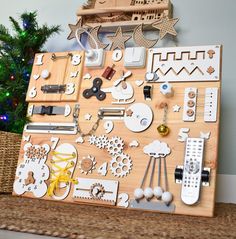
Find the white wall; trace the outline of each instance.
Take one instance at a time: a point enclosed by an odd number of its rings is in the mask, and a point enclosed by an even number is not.
[[[224,44],[223,63],[223,86],[222,93],[221,136],[219,167],[219,173],[226,174],[236,175],[236,149],[235,145],[236,139],[236,129],[235,125],[236,119],[236,96],[235,63],[236,49],[235,45],[236,31],[235,23],[236,21],[236,0],[230,0],[224,1],[220,0],[172,0],[174,7],[174,15],[180,17],[177,29],[179,33],[178,38],[178,45],[195,45]],[[76,23],[76,17],[75,13],[77,9],[84,1],[78,0],[7,0],[0,0],[1,5],[0,12],[0,22],[9,27],[8,17],[20,15],[25,10],[38,10],[39,19],[39,23],[58,24],[62,26],[63,30],[62,34],[49,40],[46,46],[48,51],[64,51],[78,48],[75,41],[67,41],[66,39],[69,32],[68,23]],[[168,45],[173,44],[169,40]]]
[[[19,0],[0,0],[0,23],[6,25],[4,26],[10,27],[9,16],[12,16],[16,18],[21,15],[22,12],[27,11],[33,11],[38,10],[38,16],[39,24],[47,23],[49,25],[61,25],[62,30],[63,30],[59,36],[56,36],[49,40],[46,46],[48,51],[62,51],[71,50],[71,48],[77,47],[74,41],[69,41],[66,39],[70,31],[67,24],[76,22],[76,11],[79,6],[83,4],[84,0]]]

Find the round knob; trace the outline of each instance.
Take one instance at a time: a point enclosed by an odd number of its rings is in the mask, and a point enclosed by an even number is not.
[[[157,81],[159,78],[156,72],[147,72],[145,75],[146,82],[147,81]]]
[[[49,71],[45,69],[45,70],[42,71],[41,76],[44,80],[45,79],[49,78],[50,74],[50,72]]]

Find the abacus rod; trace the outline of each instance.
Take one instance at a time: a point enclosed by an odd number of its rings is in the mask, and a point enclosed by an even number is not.
[[[164,169],[165,183],[165,191],[168,191],[168,181],[167,174],[166,161],[166,157],[162,158],[164,159]]]
[[[150,157],[147,167],[146,167],[143,179],[142,179],[140,188],[142,188],[144,184],[148,171],[152,160],[152,157]]]
[[[151,173],[149,187],[152,187],[152,184],[155,170],[156,160],[157,159],[153,158],[154,160],[153,161],[153,165]]]
[[[158,186],[160,186],[161,174],[161,159],[159,156],[158,161],[159,159],[158,164]]]

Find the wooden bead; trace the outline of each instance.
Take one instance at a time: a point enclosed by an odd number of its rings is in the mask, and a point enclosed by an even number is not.
[[[164,192],[162,195],[162,201],[168,205],[169,203],[170,205],[170,203],[173,199],[173,197],[171,193],[169,192]]]
[[[157,199],[161,197],[163,193],[163,191],[161,187],[159,186],[157,187],[155,187],[153,191],[154,193],[154,195]]]
[[[143,198],[144,196],[144,194],[143,189],[139,188],[136,188],[134,192],[134,196],[136,200],[139,200]]]
[[[144,190],[144,195],[147,200],[150,200],[153,196],[154,195],[153,192],[152,188],[148,187]]]

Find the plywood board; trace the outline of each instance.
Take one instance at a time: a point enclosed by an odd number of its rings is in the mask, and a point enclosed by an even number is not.
[[[49,101],[53,102],[68,101],[76,101],[78,98],[78,92],[79,86],[77,82],[81,77],[83,67],[84,59],[84,52],[70,52],[66,53],[64,52],[56,53],[57,60],[52,60],[52,53],[44,53],[36,54],[30,81],[26,99],[26,101],[31,102],[44,102]],[[43,94],[41,87],[47,85],[65,85],[68,84],[74,84],[74,93],[69,95],[61,94]],[[75,65],[72,64],[72,59],[73,55],[81,55],[81,64]],[[45,69],[48,71],[50,75],[47,79],[42,78],[42,73]],[[36,97],[30,97],[30,92],[34,87],[36,91]],[[42,64],[38,65],[38,57],[42,55]],[[71,77],[71,73],[77,72],[76,77]],[[68,54],[72,54],[72,56],[67,57]]]
[[[139,187],[144,174],[145,169],[149,160],[149,156],[143,152],[143,148],[155,140],[157,140],[167,143],[171,150],[170,155],[166,156],[168,184],[169,184],[169,190],[173,195],[173,200],[169,207],[162,204],[156,207],[158,200],[153,198],[147,206],[140,209],[161,212],[166,212],[199,216],[213,216],[214,210],[218,149],[219,136],[221,73],[221,46],[219,46],[218,62],[219,72],[217,81],[206,80],[202,81],[191,80],[183,82],[171,82],[174,92],[173,97],[167,98],[160,93],[160,82],[149,84],[145,82],[141,87],[135,84],[136,79],[145,81],[145,75],[148,68],[136,69],[125,69],[123,59],[118,62],[114,62],[116,73],[111,81],[104,79],[101,76],[107,66],[112,66],[112,52],[106,52],[104,68],[100,69],[90,69],[85,67],[81,67],[80,75],[77,79],[78,93],[78,99],[74,102],[68,102],[64,99],[60,102],[55,102],[43,96],[38,103],[31,100],[30,105],[63,106],[68,103],[73,109],[76,103],[80,105],[79,125],[83,132],[89,132],[94,124],[97,120],[98,110],[102,107],[123,107],[127,108],[131,105],[112,105],[112,95],[108,93],[104,101],[99,101],[94,97],[86,99],[81,95],[85,89],[91,88],[92,84],[92,80],[96,77],[102,78],[103,82],[102,88],[111,87],[114,82],[126,71],[131,70],[133,75],[126,80],[133,86],[135,103],[144,103],[152,108],[154,116],[152,124],[148,129],[140,133],[135,133],[128,130],[122,120],[113,120],[114,128],[112,132],[106,135],[103,125],[105,121],[100,121],[98,128],[95,133],[96,136],[105,135],[110,139],[115,136],[121,137],[124,141],[124,153],[129,155],[132,161],[132,168],[127,176],[120,178],[114,176],[110,169],[110,164],[112,157],[105,149],[100,149],[88,142],[88,137],[84,137],[84,143],[75,143],[80,135],[70,135],[36,134],[24,133],[24,137],[30,135],[30,143],[33,145],[40,145],[47,144],[52,147],[51,137],[55,137],[59,138],[58,146],[66,143],[74,146],[77,152],[77,163],[73,175],[73,179],[84,178],[98,180],[105,180],[118,181],[119,185],[117,195],[117,200],[115,205],[99,200],[90,200],[85,199],[81,200],[73,198],[74,186],[72,182],[68,196],[61,201],[72,203],[84,203],[117,207],[120,203],[119,194],[126,193],[129,197],[129,205],[128,209],[132,209],[130,204],[134,199],[134,190]],[[205,140],[204,163],[204,167],[210,167],[210,187],[201,187],[201,192],[199,202],[191,206],[185,204],[180,200],[181,184],[176,184],[174,178],[175,169],[177,165],[183,165],[185,149],[185,143],[177,141],[180,128],[189,128],[189,137],[200,137],[200,132],[211,132],[209,140]],[[205,88],[219,88],[217,111],[217,121],[209,123],[204,121],[204,112]],[[196,87],[198,90],[196,113],[196,120],[193,122],[183,122],[184,96],[185,88],[191,88]],[[72,112],[68,117],[60,116],[49,116],[33,115],[31,118],[32,122],[51,122],[70,123],[74,121]],[[170,129],[169,135],[165,137],[160,136],[157,131],[157,127],[163,122],[163,110],[159,106],[162,101],[168,103],[167,124]],[[96,169],[86,175],[81,172],[79,161],[90,155],[96,159]],[[153,86],[152,101],[144,101],[143,88],[147,84]],[[99,174],[96,170],[107,161],[108,167],[106,177]],[[28,142],[22,141],[18,165],[23,162],[24,152],[24,145]],[[53,149],[48,154],[46,163],[50,169],[52,167],[51,160],[53,156]],[[139,145],[136,149],[128,145],[135,140],[139,141]],[[157,186],[157,164],[153,180],[153,186]],[[93,77],[89,80],[86,80],[81,77],[88,73]],[[44,67],[52,66],[55,72],[57,66],[53,66],[51,62],[46,62]],[[149,186],[150,169],[144,187],[144,188]],[[179,112],[172,112],[175,105],[181,106]],[[28,197],[34,197],[32,193],[26,192],[21,196]],[[161,181],[161,185],[164,186],[164,174],[162,168]],[[55,200],[46,194],[42,199],[51,200]],[[91,120],[85,120],[85,114],[91,114]],[[50,53],[46,53],[45,57],[50,59]],[[178,52],[179,48],[174,48],[170,50]],[[29,89],[33,83],[33,79],[31,79]],[[67,65],[66,72],[71,72]],[[141,203],[147,203],[144,198]],[[49,180],[45,181],[49,186]],[[201,48],[205,50],[206,46]]]
[[[123,30],[129,31],[134,29],[138,25],[142,24],[146,25],[150,30],[152,22],[159,20],[164,17],[172,17],[172,6],[170,0],[141,1],[132,0],[128,1],[124,0],[114,1],[116,0],[108,1],[99,1],[95,0],[91,1],[83,7],[78,9],[77,14],[78,18],[82,18],[83,22],[83,25],[94,27],[98,26],[98,24],[102,26],[101,30],[106,32],[110,31],[114,32],[114,28],[121,26]]]

